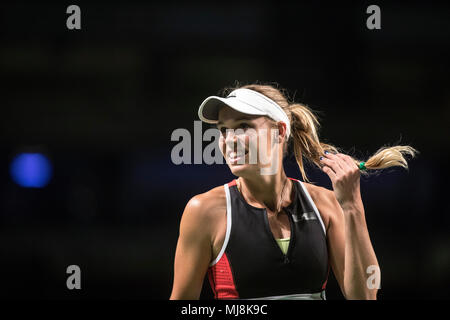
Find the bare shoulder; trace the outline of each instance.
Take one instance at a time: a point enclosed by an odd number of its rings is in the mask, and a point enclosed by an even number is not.
[[[333,191],[323,187],[314,185],[314,184],[302,182],[308,191],[311,196],[311,197],[316,204],[317,206],[317,202],[328,206],[332,206],[334,205],[334,201],[336,201]]]
[[[303,183],[319,211],[325,224],[328,228],[330,222],[336,219],[340,219],[342,212],[333,191],[326,188],[308,183],[303,182]]]
[[[185,208],[199,216],[205,216],[205,218],[210,215],[214,215],[214,212],[222,208],[226,208],[226,198],[224,188],[224,186],[218,186],[204,193],[196,195],[190,199]]]
[[[204,232],[208,230],[210,234],[214,234],[216,227],[222,216],[226,215],[226,196],[223,186],[218,186],[204,193],[196,195],[189,200],[184,211],[180,227],[186,226],[190,229],[202,230]]]

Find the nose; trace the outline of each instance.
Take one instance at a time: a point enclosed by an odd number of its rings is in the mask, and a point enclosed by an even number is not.
[[[237,145],[237,138],[235,133],[234,130],[227,130],[225,136],[225,142],[227,149],[235,149]]]

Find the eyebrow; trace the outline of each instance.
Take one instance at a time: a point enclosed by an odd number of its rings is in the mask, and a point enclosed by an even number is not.
[[[247,120],[251,120],[250,118],[244,117],[243,118],[239,118],[234,120],[236,122]],[[218,126],[219,125],[223,125],[224,123],[219,121],[216,125]]]

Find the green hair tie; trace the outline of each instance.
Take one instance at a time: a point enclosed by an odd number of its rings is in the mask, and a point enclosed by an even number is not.
[[[367,170],[366,165],[365,167],[365,162],[360,162],[358,166],[360,170],[364,171]]]

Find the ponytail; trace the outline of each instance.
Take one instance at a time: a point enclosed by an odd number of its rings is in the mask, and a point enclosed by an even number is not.
[[[408,170],[408,164],[405,155],[410,156],[412,159],[418,152],[417,150],[409,146],[395,146],[391,147],[382,147],[372,156],[365,162],[366,169],[383,169],[394,166],[400,166]]]
[[[318,159],[323,155],[325,150],[335,153],[338,153],[337,148],[331,145],[320,142],[318,134],[319,122],[311,109],[304,105],[295,103],[290,105],[284,109],[291,117],[291,135],[293,143],[293,147],[294,155],[304,181],[309,181],[304,169],[303,157],[312,163],[321,168],[321,164]]]
[[[320,168],[323,166],[318,159],[327,151],[333,153],[339,153],[338,149],[332,145],[320,142],[318,135],[319,122],[311,109],[301,104],[295,103],[289,105],[285,110],[291,117],[291,127],[294,155],[304,181],[309,181],[304,170],[303,157]],[[400,166],[408,170],[408,164],[405,156],[409,156],[413,157],[419,152],[410,146],[394,146],[390,147],[382,147],[377,152],[364,162],[365,170],[383,169],[395,166]],[[354,159],[356,165],[358,166],[362,161]],[[367,174],[367,171],[362,171],[363,174]]]
[[[330,144],[323,143],[319,139],[318,130],[320,125],[316,116],[312,110],[305,105],[298,103],[289,103],[285,95],[285,90],[277,88],[271,85],[255,84],[251,84],[240,87],[254,90],[270,98],[282,107],[290,119],[291,125],[291,133],[290,142],[292,140],[294,155],[304,181],[309,182],[305,172],[303,158],[320,168],[323,168],[319,158],[324,155],[325,151],[332,153],[339,153],[338,148]],[[395,166],[400,166],[408,170],[407,156],[413,157],[419,152],[410,146],[393,146],[391,147],[382,147],[364,163],[365,170],[360,172],[365,175],[371,170],[383,169]],[[362,161],[353,158],[357,167]],[[238,86],[232,89],[240,88]]]

